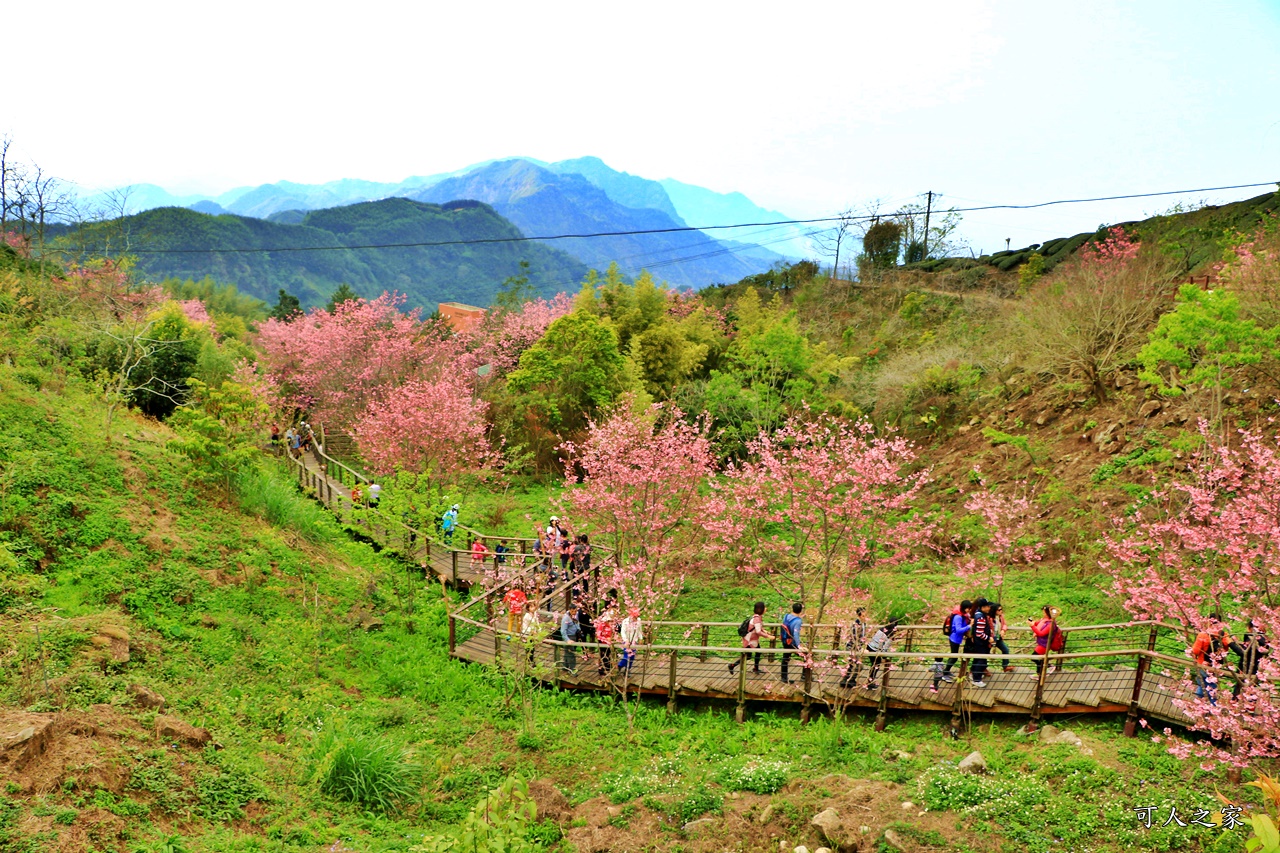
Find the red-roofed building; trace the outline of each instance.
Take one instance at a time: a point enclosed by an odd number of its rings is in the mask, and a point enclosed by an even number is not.
[[[439,306],[439,313],[450,325],[456,333],[468,330],[480,322],[485,315],[485,309],[456,302],[441,302]]]

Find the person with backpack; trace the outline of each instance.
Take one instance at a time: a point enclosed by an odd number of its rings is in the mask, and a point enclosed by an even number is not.
[[[1217,663],[1222,657],[1224,651],[1232,642],[1221,625],[1213,630],[1200,632],[1190,650],[1190,654],[1195,661],[1197,668],[1195,679],[1196,687],[1194,695],[1198,698],[1208,697],[1211,705],[1216,705],[1217,676],[1209,671],[1209,667]]]
[[[444,544],[451,545],[454,533],[458,524],[459,504],[453,504],[450,509],[445,512],[441,519],[441,529],[443,536]]]
[[[937,694],[940,681],[953,682],[954,678],[950,672],[958,658],[954,656],[958,654],[972,625],[973,602],[965,598],[949,615],[942,625],[942,632],[947,636],[952,656],[940,670],[935,666],[935,673],[930,692]],[[938,658],[936,662],[940,663],[942,658]]]
[[[576,653],[574,643],[578,640],[580,628],[576,611],[572,608],[567,608],[560,617],[560,633],[564,644],[560,668],[572,674],[576,671]]]
[[[791,612],[783,617],[781,635],[783,648],[797,651],[801,648],[800,643],[802,625],[802,619],[801,615],[804,609],[803,602],[794,602],[791,608]],[[781,660],[781,678],[784,684],[793,682],[789,677],[789,664],[792,652],[788,651],[783,653]]]
[[[764,601],[759,601],[754,604],[753,615],[747,618],[739,627],[739,635],[742,639],[742,648],[747,649],[759,649],[761,639],[775,640],[775,636],[767,633],[764,628],[763,615],[767,609]],[[758,675],[764,673],[760,666],[762,654],[756,651],[753,672]],[[735,661],[727,666],[731,673],[736,672],[736,667],[740,661]]]
[[[1028,677],[1038,680],[1045,663],[1045,657],[1049,650],[1061,652],[1065,647],[1065,638],[1057,625],[1057,620],[1061,612],[1058,608],[1045,605],[1042,608],[1043,617],[1039,620],[1029,617],[1028,621],[1031,626],[1036,641],[1034,654],[1040,656],[1036,661],[1036,673]],[[1046,674],[1053,674],[1056,670],[1056,666],[1050,665]]]
[[[990,653],[992,636],[990,610],[990,603],[984,598],[979,598],[975,603],[971,629],[965,640],[965,654],[985,655]],[[987,686],[985,678],[989,662],[984,658],[974,658],[970,665],[970,686],[983,689]]]
[[[869,690],[876,689],[878,685],[877,676],[881,666],[885,663],[885,659],[881,655],[890,651],[894,634],[898,625],[898,620],[893,619],[878,629],[867,644],[866,648],[868,652],[872,653],[871,664],[865,689]]]

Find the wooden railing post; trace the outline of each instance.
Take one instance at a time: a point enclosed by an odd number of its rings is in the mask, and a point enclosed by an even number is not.
[[[890,663],[889,658],[877,658],[882,665],[880,693],[878,702],[877,715],[874,725],[874,731],[883,732],[886,726],[889,695]]]
[[[674,650],[670,651],[668,697],[667,710],[669,714],[674,714],[676,710],[677,680],[677,671],[678,653]]]
[[[905,633],[904,650],[908,653],[912,651],[914,631],[914,629],[908,628]]]
[[[704,663],[707,659],[707,649],[709,642],[709,625],[702,625],[701,641],[702,651],[699,656],[699,661]]]
[[[1150,665],[1150,658],[1146,655],[1139,655],[1135,673],[1135,679],[1125,723],[1124,733],[1127,738],[1136,736],[1140,711],[1141,691],[1145,675]],[[1155,648],[1157,639],[1157,627],[1153,625],[1149,634],[1147,646],[1147,652],[1153,652]]]
[[[1046,648],[1045,654],[1040,666],[1032,708],[1030,720],[1026,727],[1029,734],[1037,730],[1041,719],[1044,687],[1048,672],[1049,664],[1049,649]]]
[[[809,721],[811,716],[812,693],[812,667],[805,663],[803,671],[803,696],[801,702],[801,723],[806,725]]]
[[[746,667],[749,655],[744,651],[740,656],[738,671],[737,706],[735,716],[737,723],[743,723],[745,720],[745,701]]]
[[[454,655],[456,648],[456,624],[454,615],[450,614],[448,618],[448,648],[450,656]]]
[[[958,738],[961,729],[963,709],[964,684],[968,667],[968,658],[961,658],[960,665],[955,683],[955,695],[952,708],[951,727],[951,737]]]

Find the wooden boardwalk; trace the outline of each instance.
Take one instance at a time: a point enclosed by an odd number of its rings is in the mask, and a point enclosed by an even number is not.
[[[1137,655],[1119,653],[1102,657],[1050,656],[1056,670],[1040,679],[1029,655],[1011,656],[1012,672],[993,664],[983,688],[973,687],[958,660],[953,682],[941,682],[933,693],[933,652],[892,652],[886,656],[892,668],[868,686],[869,655],[855,662],[854,687],[840,686],[851,660],[848,652],[816,651],[807,671],[799,655],[792,655],[789,668],[790,683],[781,681],[781,649],[762,649],[761,673],[754,672],[751,658],[734,673],[728,667],[741,656],[730,648],[697,649],[641,646],[629,674],[610,666],[602,676],[599,671],[600,646],[578,643],[574,672],[562,668],[565,644],[545,640],[533,644],[533,663],[519,667],[522,672],[561,687],[618,692],[625,689],[674,701],[680,698],[733,700],[741,706],[747,702],[789,703],[830,709],[863,708],[949,712],[956,716],[971,713],[1013,714],[1037,719],[1049,715],[1122,714],[1180,724],[1188,722],[1171,701],[1183,691],[1182,669],[1158,672],[1146,667],[1135,704],[1134,687],[1138,677]],[[502,629],[481,624],[466,641],[454,645],[453,656],[486,666],[528,651],[520,636],[508,634]],[[620,650],[615,646],[607,652],[616,661]]]
[[[573,672],[563,668],[567,644],[544,639],[529,644],[505,630],[500,596],[507,585],[498,583],[449,616],[450,654],[481,665],[513,665],[522,673],[562,687],[666,697],[672,708],[680,698],[736,701],[740,720],[747,702],[799,704],[806,719],[814,706],[840,712],[849,708],[876,708],[880,727],[891,709],[950,712],[954,726],[970,712],[1029,716],[1033,724],[1048,715],[1127,714],[1126,733],[1134,733],[1141,718],[1185,725],[1187,719],[1172,702],[1185,697],[1187,660],[1157,652],[1158,635],[1176,633],[1175,627],[1149,622],[1064,629],[1073,650],[1048,658],[1055,671],[1037,676],[1026,627],[1012,626],[1008,638],[1015,652],[1007,660],[991,659],[985,688],[973,686],[967,676],[972,656],[958,655],[952,681],[941,681],[934,693],[934,660],[953,658],[937,626],[902,626],[886,659],[890,669],[869,686],[866,677],[873,655],[854,655],[844,646],[839,626],[810,627],[805,655],[792,654],[788,683],[781,680],[781,648],[762,648],[761,673],[755,673],[750,659],[731,673],[729,666],[741,657],[735,623],[645,623],[645,642],[626,673],[612,665],[621,650],[577,643]],[[362,474],[317,450],[285,457],[302,486],[350,526],[459,589],[487,584],[489,564],[473,562],[469,549],[445,545],[430,534],[372,508],[354,506],[351,487],[369,483]],[[508,560],[523,563],[531,539],[491,537],[463,527],[457,537],[467,547],[475,539],[503,539],[515,548]],[[556,604],[568,600],[569,581],[538,602],[544,620],[552,620]],[[613,657],[601,675],[600,653]],[[853,686],[840,686],[850,672]],[[468,638],[456,643],[459,628]]]

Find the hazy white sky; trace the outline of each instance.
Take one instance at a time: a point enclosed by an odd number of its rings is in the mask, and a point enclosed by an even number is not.
[[[297,2],[121,3],[23,3],[6,11],[6,68],[15,69],[0,115],[20,157],[89,189],[151,182],[176,192],[212,192],[284,179],[311,183],[346,177],[393,181],[516,154],[552,160],[595,154],[617,169],[745,193],[761,205],[799,216],[823,215],[880,198],[889,208],[931,188],[959,206],[1280,180],[1280,1],[1136,0],[1073,3],[955,2],[661,3],[301,3]],[[964,229],[977,249],[995,250],[1008,235],[1016,245],[1168,208],[1174,199],[1015,214],[971,214]]]

